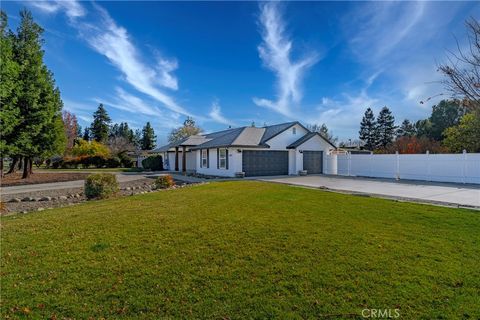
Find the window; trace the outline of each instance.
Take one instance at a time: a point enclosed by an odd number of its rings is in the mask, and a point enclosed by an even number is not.
[[[296,128],[294,127],[293,126],[292,131],[293,135],[296,135]]]
[[[219,152],[219,168],[222,169],[226,169],[226,161],[227,163],[226,154],[226,149],[220,149]]]
[[[207,151],[208,150],[204,149],[202,150],[201,151],[201,155],[202,167],[207,167],[208,165],[208,156]]]

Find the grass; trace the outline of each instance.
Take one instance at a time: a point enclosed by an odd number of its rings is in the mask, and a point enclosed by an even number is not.
[[[397,202],[266,183],[246,182],[220,182],[187,188],[111,200],[91,202],[76,206],[2,219],[2,261],[1,276],[3,317],[24,318],[144,318],[316,318],[359,318],[363,308],[399,309],[403,319],[480,318],[480,214],[474,211]]]

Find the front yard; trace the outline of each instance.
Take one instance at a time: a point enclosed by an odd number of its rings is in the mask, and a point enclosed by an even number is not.
[[[359,318],[364,308],[399,309],[401,318],[480,318],[480,214],[473,211],[397,202],[266,183],[245,181],[211,183],[194,187],[84,204],[37,213],[2,218],[1,255],[2,317],[61,318],[157,318],[161,317],[184,318]]]

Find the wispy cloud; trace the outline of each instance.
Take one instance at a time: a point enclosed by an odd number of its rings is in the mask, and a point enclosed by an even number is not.
[[[221,107],[218,101],[216,99],[212,104],[211,110],[209,114],[210,118],[215,122],[228,125],[233,125],[233,122],[224,117],[221,112]]]
[[[86,14],[86,10],[84,8],[80,3],[76,1],[60,0],[45,0],[43,1],[34,1],[28,2],[33,6],[41,10],[48,13],[55,13],[61,11],[65,11],[66,15],[71,19],[73,19],[84,16]]]
[[[110,16],[106,10],[97,4],[93,3],[93,9],[90,13],[94,20],[76,19],[71,25],[76,28],[81,36],[93,50],[107,58],[111,64],[121,72],[125,81],[138,91],[153,98],[172,111],[185,115],[192,115],[178,104],[172,96],[161,89],[178,90],[178,79],[171,73],[179,67],[176,59],[168,59],[156,53],[156,67],[152,68],[144,61],[140,51],[134,44],[132,39],[126,29],[118,25]],[[77,1],[56,1],[54,2],[35,2],[34,6],[41,10],[51,13],[63,10],[70,19],[84,16],[87,12],[86,8]]]
[[[292,46],[292,42],[286,34],[285,29],[285,24],[280,13],[279,4],[276,2],[268,2],[260,5],[260,17],[259,22],[261,26],[263,42],[258,48],[260,56],[265,66],[275,73],[277,78],[277,101],[260,98],[254,98],[253,100],[256,105],[270,108],[288,117],[292,116],[291,106],[299,103],[302,97],[301,86],[301,82],[306,71],[318,61],[318,55],[313,52],[308,53],[302,58],[292,62],[291,56]]]

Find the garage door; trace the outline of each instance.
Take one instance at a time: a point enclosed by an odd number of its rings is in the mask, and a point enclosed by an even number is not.
[[[322,163],[323,157],[323,151],[303,151],[303,170],[307,170],[307,174],[318,174],[323,173],[323,167]]]
[[[246,176],[257,176],[280,175],[288,175],[288,151],[252,151],[244,150],[242,154],[242,169]]]

